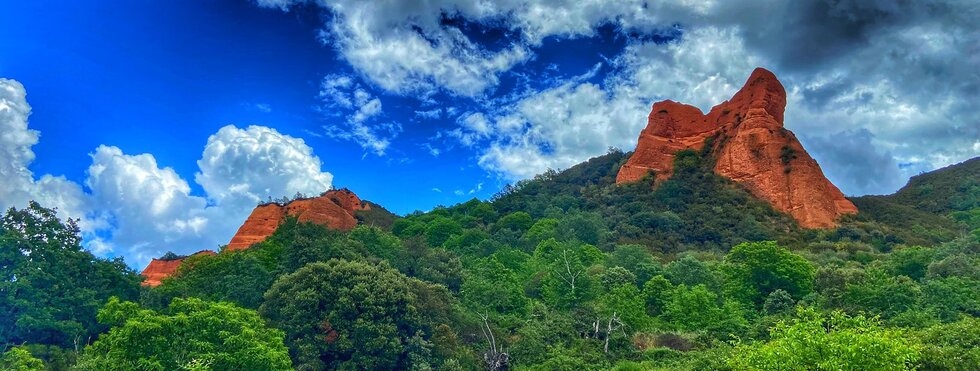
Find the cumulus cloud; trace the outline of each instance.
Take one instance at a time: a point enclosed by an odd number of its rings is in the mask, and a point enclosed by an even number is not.
[[[214,248],[220,243],[209,234],[213,232],[208,230],[209,219],[205,213],[207,204],[205,198],[191,195],[190,186],[171,167],[160,168],[152,154],[125,155],[120,148],[102,145],[91,154],[92,163],[88,169],[85,184],[90,189],[93,200],[93,211],[106,217],[110,223],[101,234],[111,235],[97,242],[100,248],[125,256],[135,262],[143,262],[160,255],[168,249],[176,250]]]
[[[194,178],[205,190],[205,195],[193,194],[189,183],[171,168],[159,165],[152,154],[126,154],[119,147],[101,145],[90,154],[92,161],[82,186],[61,176],[44,175],[37,179],[28,167],[35,157],[31,147],[39,142],[39,133],[28,126],[29,107],[24,87],[17,81],[0,78],[0,207],[26,207],[28,200],[35,200],[47,207],[58,207],[60,216],[79,219],[85,246],[97,254],[126,257],[128,263],[138,268],[167,251],[189,253],[203,249],[213,249],[226,243],[257,202],[271,197],[290,196],[297,193],[318,194],[332,187],[332,175],[321,170],[322,162],[301,139],[288,136],[266,127],[252,126],[242,129],[230,125],[222,128],[209,138],[198,164],[200,170]]]
[[[298,192],[306,194],[318,194],[328,189],[332,183],[332,175],[321,170],[322,164],[311,148],[301,139],[282,134],[274,129],[262,126],[250,126],[243,129],[228,124],[209,137],[201,158],[197,163],[200,170],[195,176],[195,181],[203,187],[209,198],[220,204],[244,202],[252,204],[264,200],[269,196],[291,196]]]
[[[838,158],[827,151],[847,151],[830,146],[818,139],[845,137],[893,160],[876,164],[907,169],[932,169],[980,155],[980,113],[973,106],[980,98],[980,29],[976,24],[980,10],[973,1],[946,0],[922,2],[808,0],[790,3],[764,1],[649,2],[645,1],[496,1],[356,2],[323,0],[316,3],[330,14],[321,39],[336,48],[343,59],[374,85],[394,94],[443,91],[476,98],[492,131],[483,134],[464,119],[445,135],[470,148],[487,148],[478,155],[480,165],[510,178],[525,178],[548,168],[566,167],[615,146],[630,148],[645,122],[646,110],[657,99],[675,99],[706,109],[729,98],[756,65],[775,71],[790,93],[785,122],[819,158]],[[525,94],[511,107],[496,107],[499,100],[478,98],[491,93],[503,74],[533,57],[546,38],[570,39],[595,36],[598,27],[611,24],[623,35],[638,35],[612,61],[612,71],[599,84],[569,78],[564,84]],[[466,24],[508,30],[507,44],[494,51],[463,33]],[[833,172],[829,178],[854,192],[885,192],[892,185],[853,179]],[[259,4],[284,9],[303,1],[262,0]],[[666,44],[651,41],[671,32],[676,31],[681,37]]]
[[[28,168],[35,158],[32,148],[39,141],[39,132],[28,127],[28,118],[31,112],[31,108],[26,98],[27,92],[23,85],[15,80],[0,78],[0,208],[17,207],[25,207],[28,201],[32,199],[40,202],[49,207],[58,208],[63,216],[80,220],[80,226],[89,230],[99,225],[101,221],[89,217],[85,211],[90,202],[79,185],[67,180],[62,176],[44,175],[35,180],[33,173]]]

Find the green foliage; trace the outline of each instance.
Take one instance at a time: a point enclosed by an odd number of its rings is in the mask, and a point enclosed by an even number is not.
[[[871,269],[866,272],[862,280],[848,284],[843,298],[845,307],[851,314],[865,311],[888,318],[915,307],[921,299],[921,289],[914,281],[905,276],[892,276],[880,269]]]
[[[980,280],[953,276],[945,278],[928,280],[921,288],[922,296],[922,302],[944,321],[956,321],[963,313],[975,317],[980,316]]]
[[[193,298],[176,298],[164,312],[158,312],[142,308],[137,304],[112,298],[99,313],[99,321],[113,326],[109,332],[87,347],[75,368],[79,370],[174,370],[178,369],[257,370],[291,370],[291,365],[283,339],[283,331],[267,328],[255,311],[238,307],[233,304],[208,302]]]
[[[769,294],[765,300],[763,307],[763,312],[767,314],[778,314],[783,313],[792,308],[795,303],[791,295],[787,292],[781,289],[776,289]]]
[[[861,369],[868,370],[901,370],[912,369],[919,356],[919,349],[900,331],[883,328],[877,319],[860,316],[850,317],[839,311],[824,315],[812,309],[800,309],[795,319],[781,322],[771,330],[771,340],[738,346],[729,362],[732,368],[750,370],[792,370],[796,369],[819,370]]]
[[[673,328],[684,331],[698,331],[706,333],[713,337],[728,339],[732,335],[737,335],[743,332],[747,326],[743,311],[738,305],[730,301],[724,301],[702,284],[691,287],[682,284],[675,287],[666,303],[661,319],[672,325]]]
[[[187,258],[175,275],[166,279],[152,293],[160,298],[158,303],[149,303],[145,295],[143,303],[156,308],[163,307],[173,297],[195,297],[207,300],[233,302],[243,307],[255,309],[261,304],[263,294],[272,284],[274,277],[270,267],[260,259],[260,250],[266,248],[261,244],[249,249],[212,255],[200,255]]]
[[[27,209],[9,209],[0,221],[0,344],[22,344],[26,343],[56,345],[67,347],[82,343],[106,329],[95,320],[98,309],[112,295],[132,300],[138,298],[140,277],[125,265],[121,259],[106,260],[95,257],[80,246],[79,230],[74,220],[60,221],[54,210],[44,208],[32,201]]]
[[[935,253],[933,249],[916,246],[894,250],[890,255],[886,264],[892,275],[903,275],[918,280],[925,277],[929,264],[933,261],[933,257]]]
[[[398,221],[398,216],[378,204],[362,200],[362,204],[367,206],[366,210],[355,210],[354,215],[358,222],[362,225],[379,228],[385,230],[390,230],[397,219]]]
[[[76,296],[47,283],[59,280],[90,280],[95,276],[77,273],[95,265],[129,278],[135,275],[93,258],[67,259],[48,246],[77,246],[77,232],[64,233],[40,216],[29,233],[2,233],[2,273],[14,267],[42,267],[41,272],[23,271],[1,283],[0,310],[0,335],[8,348],[19,344],[52,369],[68,369],[75,361],[73,333],[78,342],[97,341],[83,355],[79,368],[101,368],[119,358],[118,368],[215,369],[214,356],[242,343],[212,345],[216,340],[247,331],[227,331],[201,341],[174,307],[195,299],[211,313],[247,311],[224,301],[259,309],[265,323],[278,329],[296,369],[477,369],[485,366],[485,356],[504,351],[511,369],[687,369],[866,369],[918,367],[929,369],[975,369],[976,318],[980,313],[980,230],[974,230],[977,212],[974,178],[954,180],[930,177],[901,195],[857,198],[860,214],[843,218],[838,229],[803,230],[790,218],[713,171],[712,144],[702,150],[678,152],[672,178],[655,183],[653,175],[631,184],[615,185],[615,175],[627,155],[616,150],[561,172],[551,171],[507,188],[488,202],[476,200],[397,218],[378,207],[355,213],[361,225],[346,233],[288,218],[271,237],[247,250],[188,258],[177,273],[157,288],[138,290],[133,279],[127,301],[140,294],[142,306],[118,300],[105,308],[98,324],[94,314],[115,286],[70,282]],[[61,331],[35,332],[44,336],[8,338],[17,327],[59,329],[65,306],[75,309]],[[31,246],[59,258],[30,261],[15,246]],[[143,352],[168,344],[157,358],[115,350],[131,348]],[[137,330],[162,334],[143,343],[134,342]],[[249,316],[250,331],[266,333],[265,324]],[[214,327],[202,318],[199,333],[210,334]],[[52,237],[34,241],[35,230]]]
[[[312,263],[277,280],[265,295],[265,300],[259,310],[260,314],[274,326],[285,331],[291,357],[298,369],[346,368],[351,369],[388,369],[409,367],[410,360],[406,351],[409,340],[420,331],[421,320],[416,310],[416,297],[411,290],[408,278],[386,264],[375,265],[352,261],[331,260],[324,263]]]
[[[533,221],[530,215],[527,212],[519,211],[507,215],[501,218],[494,224],[493,228],[496,230],[505,229],[514,231],[525,232],[533,225]]]
[[[670,263],[665,267],[664,274],[673,284],[678,285],[683,284],[689,286],[704,285],[716,292],[721,283],[713,270],[706,263],[699,260],[691,255],[684,255],[683,257]]]
[[[626,245],[618,245],[609,255],[605,263],[607,267],[623,267],[636,276],[635,283],[640,286],[654,276],[663,274],[664,270],[663,266],[657,261],[653,257],[644,246],[632,244]]]
[[[642,294],[646,305],[646,310],[649,315],[654,316],[661,314],[671,300],[674,287],[664,276],[660,275],[653,277],[644,284],[643,290]]]
[[[0,356],[0,369],[12,371],[41,371],[45,370],[44,364],[41,360],[36,358],[26,349],[22,347],[12,347],[1,355]]]
[[[609,289],[599,296],[597,300],[598,311],[601,316],[608,318],[614,314],[619,317],[630,332],[636,331],[645,328],[651,320],[646,312],[644,299],[637,287],[630,282]]]
[[[438,218],[429,224],[425,230],[424,235],[429,246],[436,247],[442,246],[449,238],[462,232],[462,228],[459,223],[452,219],[446,218]]]
[[[957,322],[933,326],[918,333],[918,338],[923,346],[921,359],[919,361],[919,368],[926,370],[980,370],[980,319],[972,317],[967,317]]]
[[[460,292],[464,304],[474,312],[479,313],[512,314],[519,315],[525,313],[529,302],[524,295],[520,279],[511,269],[502,264],[496,256],[486,258],[475,261],[466,274]]]
[[[812,291],[815,270],[809,262],[804,258],[791,252],[787,249],[778,245],[773,241],[766,242],[744,243],[735,246],[725,259],[726,289],[732,296],[746,302],[761,305],[766,297],[775,290],[782,290],[788,293],[791,297],[800,298]]]

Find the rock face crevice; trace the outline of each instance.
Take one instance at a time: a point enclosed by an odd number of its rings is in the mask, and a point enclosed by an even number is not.
[[[783,127],[783,116],[786,103],[785,89],[772,72],[758,67],[753,72],[743,87],[729,100],[714,107],[706,114],[696,107],[668,100],[655,103],[649,116],[647,127],[641,132],[635,152],[621,168],[617,176],[617,183],[635,182],[653,170],[658,182],[671,178],[674,156],[677,151],[688,149],[701,150],[708,142],[715,164],[714,171],[742,185],[754,195],[768,202],[776,209],[789,214],[804,228],[833,228],[841,215],[857,213],[857,209],[824,175],[815,160],[810,157],[792,132]]]

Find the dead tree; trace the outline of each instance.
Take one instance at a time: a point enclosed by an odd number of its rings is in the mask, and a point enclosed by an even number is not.
[[[568,250],[563,248],[562,256],[564,264],[564,272],[559,268],[557,273],[560,278],[570,286],[572,294],[575,295],[575,282],[578,276],[583,272],[582,268],[572,273],[571,264],[568,258],[567,254]]]
[[[623,328],[623,324],[619,318],[616,312],[614,312],[607,323],[606,334],[604,345],[604,352],[608,354],[609,342],[613,332]],[[624,337],[626,335],[624,329]]]
[[[503,351],[502,347],[498,347],[496,342],[492,330],[489,325],[489,318],[488,314],[479,314],[483,321],[483,325],[481,330],[488,342],[490,348],[484,355],[484,360],[487,367],[490,371],[506,370],[508,367],[508,354]]]

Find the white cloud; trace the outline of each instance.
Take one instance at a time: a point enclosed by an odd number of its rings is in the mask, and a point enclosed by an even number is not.
[[[207,202],[205,198],[191,195],[188,183],[169,167],[160,168],[151,154],[126,155],[119,148],[102,145],[91,154],[92,163],[88,169],[85,184],[90,189],[93,200],[93,211],[106,216],[112,223],[106,228],[112,239],[97,242],[100,249],[108,249],[125,256],[132,262],[144,262],[163,253],[168,249],[193,251],[206,248],[215,248],[220,243],[209,236],[208,219],[205,213]]]
[[[605,153],[609,147],[633,148],[639,132],[645,126],[650,104],[654,101],[668,98],[696,105],[705,110],[731,96],[742,83],[757,62],[744,49],[733,32],[714,28],[704,28],[689,32],[681,39],[666,45],[638,42],[629,45],[614,62],[618,72],[607,77],[604,86],[576,80],[558,87],[538,92],[518,102],[512,110],[505,110],[494,117],[494,138],[479,159],[479,165],[513,179],[527,178],[549,169],[566,168],[591,157]],[[467,134],[487,133],[480,127],[462,123],[462,139]]]
[[[375,119],[383,114],[381,100],[371,94],[349,76],[343,75],[329,75],[324,77],[319,95],[324,104],[320,109],[328,118],[347,116],[344,120],[324,126],[325,134],[329,137],[357,142],[362,148],[379,156],[383,156],[394,138],[401,132],[401,125],[392,122],[377,123]]]
[[[38,142],[39,133],[28,127],[29,106],[24,87],[17,81],[0,78],[0,207],[26,207],[28,200],[35,200],[47,207],[58,207],[60,217],[79,218],[85,246],[96,254],[122,256],[134,267],[140,268],[152,258],[169,251],[188,253],[203,249],[213,249],[227,242],[258,201],[271,197],[290,196],[296,193],[317,194],[331,188],[332,175],[321,170],[321,161],[302,140],[282,134],[271,128],[256,126],[240,129],[230,125],[222,128],[209,138],[198,164],[200,170],[195,177],[207,196],[193,195],[189,183],[171,168],[160,166],[151,154],[126,155],[119,147],[102,145],[94,150],[84,183],[89,192],[85,192],[79,184],[60,176],[44,175],[37,180],[28,168],[35,156],[31,148]]]
[[[270,104],[262,103],[256,103],[258,104],[254,104],[254,108],[259,111],[264,113],[268,113],[272,112],[272,109]]]
[[[442,10],[451,15],[458,13],[482,19],[496,18],[499,14],[495,4],[442,1],[429,2],[381,1],[353,1],[323,1],[317,3],[332,13],[329,23],[325,25],[322,40],[336,48],[347,62],[371,82],[387,91],[403,94],[416,93],[429,94],[439,89],[466,96],[476,96],[499,83],[499,75],[531,57],[523,43],[515,42],[498,51],[491,51],[469,39],[458,28],[440,24]],[[284,9],[300,1],[274,1],[265,0],[257,2],[262,6]]]
[[[437,119],[441,117],[442,111],[441,107],[436,109],[417,111],[415,111],[415,116],[420,118],[427,119]]]
[[[322,165],[321,160],[313,154],[313,150],[301,139],[282,134],[271,128],[260,126],[249,126],[243,130],[228,124],[209,137],[201,158],[197,163],[200,170],[195,176],[195,181],[203,187],[208,196],[219,204],[231,202],[253,204],[268,197],[291,196],[298,192],[306,194],[318,194],[330,188],[332,183],[332,174],[321,171]]]
[[[546,37],[571,38],[594,36],[598,26],[612,22],[620,31],[652,35],[678,29],[682,38],[665,44],[633,40],[612,62],[613,73],[600,84],[569,78],[566,84],[525,95],[512,109],[485,105],[482,112],[492,131],[488,132],[470,120],[460,120],[458,128],[443,132],[466,147],[486,147],[479,157],[480,165],[511,178],[525,178],[551,167],[563,168],[603,152],[609,146],[631,148],[653,101],[670,98],[706,109],[729,98],[755,66],[765,66],[778,74],[790,94],[785,124],[804,140],[842,135],[859,135],[850,140],[867,141],[875,152],[890,156],[907,171],[936,168],[980,154],[975,145],[980,134],[980,114],[971,104],[980,97],[980,76],[974,72],[980,63],[980,29],[975,25],[976,7],[962,0],[921,3],[805,1],[793,4],[776,4],[766,1],[721,2],[541,1],[464,2],[448,0],[425,2],[319,2],[336,17],[326,25],[323,40],[337,47],[343,57],[368,80],[389,92],[404,94],[420,90],[428,94],[442,89],[461,95],[478,96],[493,90],[501,74],[531,58]],[[446,17],[509,30],[517,38],[495,53],[462,34],[455,22],[439,23]],[[862,183],[830,177],[846,189],[864,190]],[[511,59],[496,66],[487,62],[513,52]],[[887,186],[868,183],[880,193]],[[814,145],[816,152],[835,149]]]
[[[90,201],[79,186],[60,176],[44,175],[35,181],[33,172],[27,168],[36,157],[31,148],[39,141],[39,132],[28,127],[28,119],[32,109],[26,100],[27,93],[22,84],[15,80],[0,78],[0,208],[5,209],[11,207],[26,207],[28,201],[33,199],[48,207],[58,208],[62,216],[79,219],[81,228],[90,229],[101,224],[99,220],[89,217],[85,211]]]

